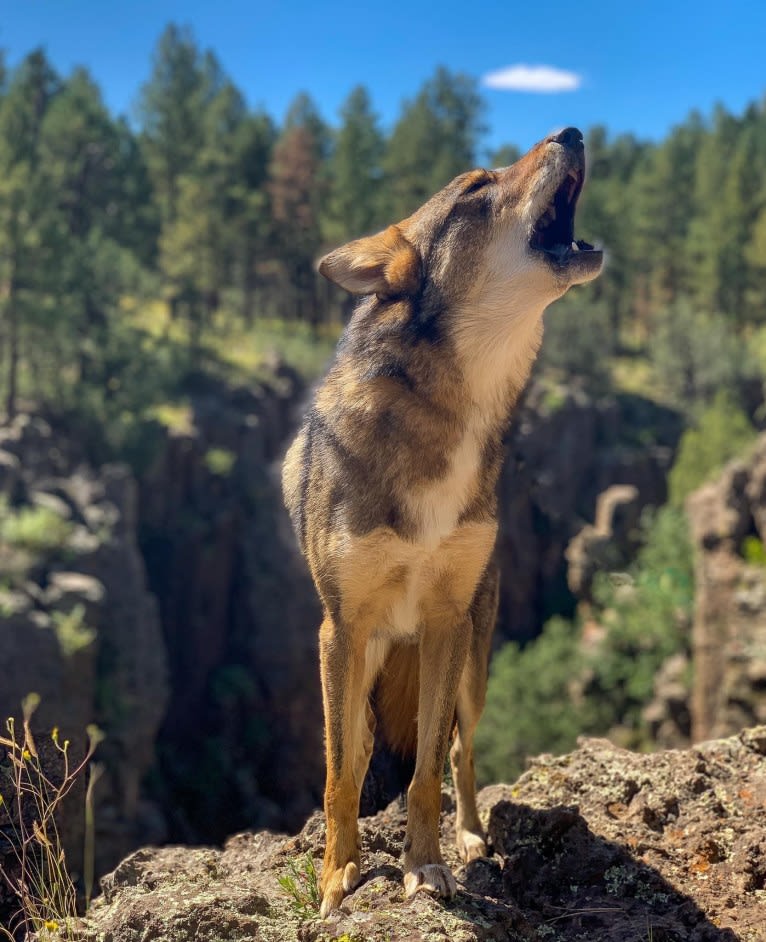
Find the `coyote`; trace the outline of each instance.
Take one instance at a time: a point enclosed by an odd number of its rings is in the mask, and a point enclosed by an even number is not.
[[[502,434],[526,382],[542,338],[542,313],[571,286],[593,280],[602,269],[603,252],[574,239],[574,209],[584,181],[584,146],[580,130],[568,128],[543,140],[510,168],[473,170],[458,176],[409,217],[378,234],[351,242],[324,256],[318,268],[325,277],[361,298],[338,348],[336,357],[285,460],[282,479],[286,503],[322,602],[324,616],[319,635],[326,746],[326,846],[321,882],[321,917],[325,917],[361,880],[357,824],[361,788],[371,755],[376,719],[387,746],[415,757],[403,851],[404,885],[407,896],[422,891],[447,898],[456,894],[456,881],[442,858],[439,841],[440,788],[448,745],[457,798],[456,843],[464,862],[486,855],[485,837],[476,807],[472,739],[484,705],[491,635],[497,606],[497,572],[491,560],[497,529],[496,483],[503,455]]]

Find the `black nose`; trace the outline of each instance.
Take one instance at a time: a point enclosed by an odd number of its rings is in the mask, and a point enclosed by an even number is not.
[[[583,134],[577,127],[568,127],[551,136],[547,139],[551,142],[556,142],[561,144],[566,147],[577,149],[583,148]]]

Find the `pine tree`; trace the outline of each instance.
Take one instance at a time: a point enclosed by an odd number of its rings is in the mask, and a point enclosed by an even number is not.
[[[314,262],[321,244],[320,220],[323,214],[325,182],[322,172],[322,159],[327,147],[327,135],[318,113],[308,97],[301,94],[290,108],[284,128],[275,145],[270,168],[268,187],[280,260],[284,264],[285,276],[284,292],[286,299],[284,313],[288,317],[317,324],[321,318],[319,307]]]
[[[384,225],[386,221],[382,216],[380,201],[381,163],[384,141],[366,89],[358,85],[351,93],[341,109],[342,124],[335,138],[335,146],[329,162],[330,191],[326,216],[325,237],[328,243],[337,244],[352,238],[367,234]]]
[[[160,209],[163,226],[175,220],[181,176],[191,172],[204,139],[204,107],[210,96],[211,65],[200,52],[190,31],[171,23],[160,38],[154,57],[151,76],[141,89],[137,111],[142,131],[142,144]]]
[[[240,312],[249,324],[258,313],[261,303],[265,308],[267,290],[262,284],[261,266],[268,263],[273,253],[274,229],[268,187],[269,168],[277,135],[276,128],[267,114],[247,114],[239,126],[233,148],[236,162],[235,182],[230,190],[230,198],[234,206],[232,223],[234,282],[239,286]]]
[[[38,147],[40,131],[45,114],[59,87],[59,81],[42,51],[36,50],[27,56],[12,76],[7,92],[0,102],[0,280],[5,286],[2,310],[4,333],[4,363],[6,375],[5,406],[7,416],[11,417],[16,412],[22,339],[22,325],[37,315],[36,297],[41,292],[44,270],[50,273],[50,266],[44,266],[38,248],[47,225],[48,205],[45,190],[41,183]]]
[[[406,217],[457,174],[474,167],[478,138],[483,129],[481,119],[484,106],[474,80],[464,75],[452,73],[441,66],[413,101],[406,104],[389,140],[384,162],[387,217],[392,220]]]

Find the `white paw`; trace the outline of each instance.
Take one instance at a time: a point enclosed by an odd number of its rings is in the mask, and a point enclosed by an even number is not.
[[[439,897],[450,899],[455,896],[457,889],[456,881],[448,867],[442,864],[427,864],[413,869],[405,873],[404,880],[405,893],[408,898],[419,892]]]
[[[457,834],[456,843],[459,854],[464,863],[468,863],[474,860],[487,856],[487,848],[486,843],[482,835],[469,831],[465,829],[461,829]]]

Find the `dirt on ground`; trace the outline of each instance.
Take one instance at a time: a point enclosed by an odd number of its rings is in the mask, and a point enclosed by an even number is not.
[[[323,816],[314,814],[299,835],[289,838],[264,832],[233,836],[223,849],[176,847],[138,850],[103,881],[103,895],[90,912],[89,938],[103,942],[219,942],[238,940],[321,942],[458,942],[538,940],[549,942],[750,942],[766,941],[766,726],[684,750],[634,755],[603,740],[586,739],[570,755],[538,757],[515,784],[490,786],[480,793],[480,808],[487,826],[493,856],[461,868],[453,850],[454,806],[450,792],[443,794],[442,843],[458,878],[458,895],[448,903],[420,895],[405,901],[399,858],[407,813],[401,801],[360,822],[363,883],[325,920],[320,920],[309,899],[297,900],[278,882],[294,869],[306,875],[308,854],[320,869],[324,837]],[[303,880],[291,877],[299,890]]]

